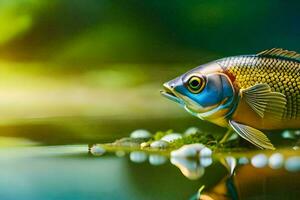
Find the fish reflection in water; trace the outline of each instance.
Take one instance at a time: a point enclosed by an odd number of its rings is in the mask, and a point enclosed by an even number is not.
[[[224,158],[214,159],[211,157],[201,157],[195,158],[178,156],[170,157],[170,161],[174,166],[178,167],[182,174],[187,178],[191,180],[197,180],[202,178],[205,173],[209,176],[213,176],[213,172],[209,170],[208,171],[204,170],[215,162],[220,162],[228,170],[228,174],[224,177],[216,184],[211,187],[206,187],[203,185],[202,189],[192,196],[189,200],[212,200],[263,199],[298,199],[300,192],[297,187],[300,183],[300,156],[297,155],[289,156],[288,157],[278,152],[268,155],[260,153],[252,156],[253,157],[244,157],[236,158],[232,156],[225,156]],[[152,154],[153,155],[149,155],[149,163],[153,165],[158,165],[163,164],[168,160],[164,156]],[[297,192],[289,193],[290,189]]]
[[[248,159],[245,157],[240,158],[238,164],[234,170],[234,173],[230,173],[217,184],[212,187],[199,192],[190,199],[206,200],[253,199],[289,199],[293,200],[299,198],[300,193],[297,187],[300,183],[300,155],[284,157],[284,155],[280,153],[275,153],[270,156],[263,154],[258,154],[250,158],[252,165],[248,164]],[[222,162],[226,168],[231,170],[234,165],[234,159],[232,156],[229,160],[227,156],[226,163]]]

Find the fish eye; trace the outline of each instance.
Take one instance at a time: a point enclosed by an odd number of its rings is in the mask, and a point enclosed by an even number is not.
[[[187,84],[187,86],[190,92],[194,93],[198,93],[201,92],[204,87],[205,83],[205,82],[203,77],[196,76],[192,76],[188,79]]]

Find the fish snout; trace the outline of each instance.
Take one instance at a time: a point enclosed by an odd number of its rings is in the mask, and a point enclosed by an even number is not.
[[[183,103],[181,99],[176,96],[175,91],[174,92],[176,86],[180,83],[180,78],[175,78],[177,79],[174,79],[163,84],[163,90],[160,91],[161,94],[165,97],[171,100],[181,104]]]
[[[178,77],[174,79],[167,82],[163,84],[164,87],[169,89],[174,90],[176,86],[178,86],[182,84],[182,82],[181,77]]]

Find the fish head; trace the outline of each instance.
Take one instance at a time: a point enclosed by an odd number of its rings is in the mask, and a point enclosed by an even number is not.
[[[236,93],[231,80],[228,75],[225,74],[222,69],[217,62],[212,62],[195,68],[174,79],[163,84],[164,90],[160,93],[167,98],[179,104],[183,107],[190,113],[200,118],[219,117],[225,116],[230,110],[230,108],[234,102],[235,93]]]

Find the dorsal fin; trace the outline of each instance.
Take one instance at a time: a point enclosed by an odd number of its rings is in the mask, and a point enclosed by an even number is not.
[[[265,50],[261,52],[258,53],[257,56],[269,56],[273,57],[284,58],[293,60],[300,61],[300,54],[294,51],[285,50],[280,48],[274,48],[266,50]]]

